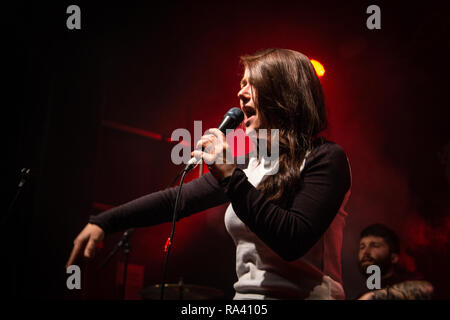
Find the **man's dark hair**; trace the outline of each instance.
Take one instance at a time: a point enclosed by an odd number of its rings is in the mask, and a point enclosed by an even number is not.
[[[393,230],[382,224],[372,224],[367,227],[361,232],[360,239],[364,237],[370,236],[374,236],[383,238],[388,245],[391,253],[395,253],[400,254],[400,247],[399,238]]]

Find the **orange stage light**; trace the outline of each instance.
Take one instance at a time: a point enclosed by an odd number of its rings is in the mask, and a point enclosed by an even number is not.
[[[319,77],[323,77],[325,73],[325,70],[322,64],[316,60],[310,59],[312,60],[310,60],[316,72],[316,73]]]

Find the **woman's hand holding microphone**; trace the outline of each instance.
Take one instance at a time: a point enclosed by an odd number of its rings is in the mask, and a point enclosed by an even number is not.
[[[236,166],[234,163],[230,149],[223,132],[216,128],[213,128],[208,130],[211,134],[206,134],[200,138],[196,146],[196,150],[191,153],[191,156],[201,159],[206,163],[212,175],[219,181],[220,181],[227,177],[231,176]]]

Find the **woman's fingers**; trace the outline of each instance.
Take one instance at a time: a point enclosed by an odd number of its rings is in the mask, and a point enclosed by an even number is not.
[[[216,158],[215,154],[213,154],[205,152],[199,150],[195,150],[190,154],[194,157],[198,159],[203,159],[204,162],[208,165],[210,165],[214,163],[216,159]]]
[[[204,150],[205,149],[209,148],[209,146],[214,144],[215,142],[215,136],[211,134],[207,134],[207,135],[202,136],[199,140],[196,145],[196,149],[202,149],[202,146]]]
[[[216,128],[212,128],[207,130],[216,138],[223,143],[225,140],[225,136],[223,132]]]
[[[199,140],[196,145],[196,149],[201,149],[201,147],[205,148],[209,146],[211,144],[215,145],[223,143],[226,141],[225,136],[223,132],[216,128],[211,128],[206,131],[211,133],[207,134],[206,134],[202,136]]]
[[[225,134],[223,132],[216,128],[212,128],[208,130],[208,131],[212,133],[216,138],[216,144],[217,148],[216,149],[217,157],[220,158],[221,164],[229,163],[233,163],[233,156],[227,142]]]
[[[84,251],[84,256],[89,259],[94,257],[95,253],[96,245],[98,243],[91,238],[90,238],[86,247]]]
[[[95,257],[94,256],[97,242],[93,239],[91,237],[88,241],[88,239],[76,239],[74,242],[74,246],[71,253],[69,258],[66,264],[66,268],[74,264],[84,247],[84,257],[89,258]],[[87,241],[87,245],[85,247],[85,245]]]
[[[73,265],[80,253],[85,242],[85,241],[77,239],[74,242],[74,246],[70,255],[69,259],[66,264],[66,268],[70,266],[71,265]]]
[[[67,268],[74,263],[76,257],[77,257],[80,250],[80,247],[76,245],[73,248],[69,258],[66,264],[66,268]]]
[[[225,163],[225,159],[227,155],[228,147],[226,143],[225,135],[217,128],[213,128],[208,130],[211,134],[206,134],[200,138],[196,145],[196,149],[190,155],[198,159],[202,159],[209,165],[214,163],[221,164]]]
[[[66,268],[74,263],[81,254],[82,252],[86,258],[92,258],[95,253],[97,243],[101,242],[104,237],[104,232],[99,226],[89,223],[76,238],[74,241],[74,246],[70,255],[69,259],[66,264]]]
[[[211,146],[215,148],[218,146],[223,146],[226,141],[225,136],[219,129],[215,128],[211,128],[206,131],[211,133],[207,134],[206,134],[202,136],[199,140],[196,145],[196,149],[201,149],[202,146],[204,148],[202,149],[210,148]]]
[[[198,159],[202,158],[207,164],[212,164],[215,162],[219,164],[225,163],[226,158],[228,163],[227,157],[229,152],[228,147],[225,136],[219,129],[215,128],[208,129],[209,134],[206,134],[200,138],[196,145],[196,150],[190,154]]]

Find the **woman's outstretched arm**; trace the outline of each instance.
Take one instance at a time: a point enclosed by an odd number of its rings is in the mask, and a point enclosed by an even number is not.
[[[150,226],[171,221],[176,197],[179,187],[173,187],[144,196],[104,212],[98,215],[90,217],[89,222],[75,239],[73,248],[66,264],[66,267],[74,263],[81,254],[86,258],[92,258],[95,254],[95,250],[98,243],[102,241],[105,235],[111,233],[125,230],[129,228]],[[209,208],[214,207],[229,201],[227,197],[215,178],[209,172],[201,177],[183,185],[178,210],[178,219]]]
[[[125,230],[129,228],[150,226],[171,221],[176,197],[179,187],[177,186],[149,194],[94,216],[90,216],[89,222],[98,225],[104,230],[106,234]],[[201,177],[183,185],[179,202],[178,211],[178,217],[179,219],[190,215],[227,202],[228,198],[215,178],[209,172]]]

